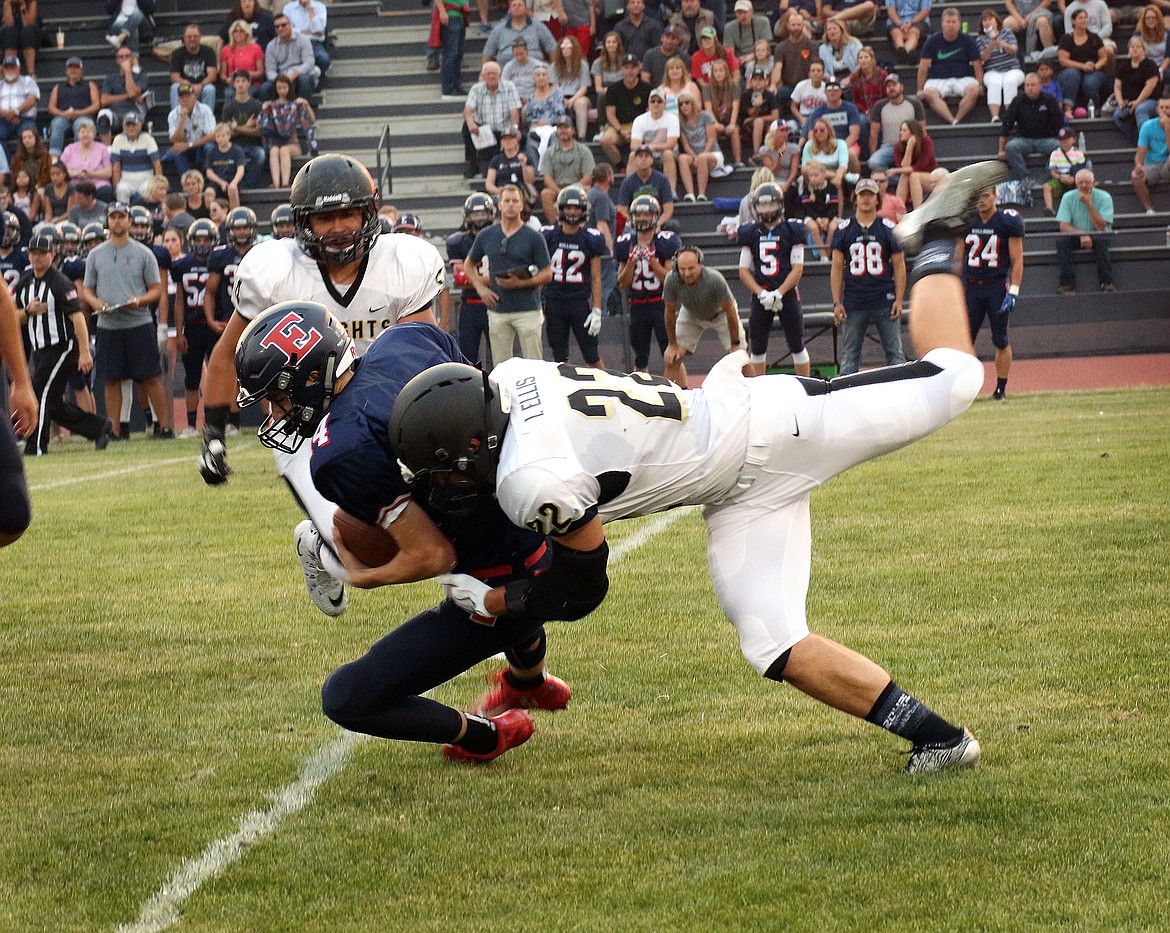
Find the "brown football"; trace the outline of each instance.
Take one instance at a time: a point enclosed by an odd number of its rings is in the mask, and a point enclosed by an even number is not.
[[[397,553],[399,549],[393,537],[381,527],[364,522],[339,507],[335,514],[335,527],[343,543],[358,559],[368,566],[375,567],[388,563]]]

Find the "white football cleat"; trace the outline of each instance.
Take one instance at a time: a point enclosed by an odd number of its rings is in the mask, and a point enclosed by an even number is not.
[[[923,745],[914,747],[911,751],[909,760],[905,769],[907,773],[929,773],[943,770],[971,768],[977,765],[981,756],[981,745],[968,728],[964,727],[961,737],[951,745]]]
[[[917,255],[929,238],[958,237],[965,229],[967,218],[975,208],[980,196],[984,190],[994,187],[1007,178],[1008,168],[1004,162],[993,160],[974,163],[952,172],[931,194],[923,205],[905,216],[895,227],[894,234],[909,256]]]
[[[306,518],[295,527],[294,536],[297,554],[302,566],[306,588],[314,605],[327,616],[338,617],[346,611],[348,602],[344,583],[331,575],[324,567],[320,557],[322,543],[320,535],[314,524]]]

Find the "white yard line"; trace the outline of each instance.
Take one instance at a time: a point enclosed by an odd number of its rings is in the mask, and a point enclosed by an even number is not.
[[[180,908],[204,883],[216,877],[232,864],[241,860],[247,851],[275,832],[285,818],[300,811],[311,802],[317,789],[329,778],[345,769],[354,749],[371,737],[343,731],[340,736],[319,747],[304,763],[298,778],[275,793],[270,807],[262,811],[252,811],[240,819],[238,831],[210,843],[199,857],[184,862],[158,891],[143,904],[137,921],[117,927],[117,933],[158,933],[180,923]],[[657,515],[636,531],[613,546],[610,553],[610,565],[615,565],[693,509],[678,509]]]
[[[91,474],[79,475],[59,480],[30,486],[30,491],[35,492],[47,490],[88,482],[102,480],[164,466],[185,463],[196,465],[199,460],[199,453],[195,452],[186,456],[167,459],[160,461],[152,461],[140,463],[120,469]],[[241,451],[245,451],[255,445],[248,443],[234,445],[231,449],[232,454]]]

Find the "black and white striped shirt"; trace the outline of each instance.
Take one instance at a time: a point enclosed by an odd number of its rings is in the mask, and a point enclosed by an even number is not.
[[[43,349],[73,341],[75,337],[71,316],[81,310],[76,286],[55,267],[50,267],[43,278],[38,279],[30,267],[24,272],[12,290],[17,308],[26,309],[33,301],[44,301],[49,309],[41,315],[30,315],[25,325],[27,335],[33,349]]]

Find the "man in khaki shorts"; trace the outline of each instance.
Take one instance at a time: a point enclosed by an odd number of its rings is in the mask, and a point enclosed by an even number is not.
[[[664,283],[664,313],[668,344],[664,354],[665,376],[683,388],[687,387],[687,374],[684,363],[686,357],[692,355],[704,330],[714,330],[726,351],[741,350],[741,333],[737,304],[724,277],[717,270],[704,267],[702,251],[696,247],[684,246],[676,255],[674,268],[667,276]]]
[[[1163,98],[1158,101],[1156,117],[1145,122],[1139,131],[1138,145],[1135,154],[1135,167],[1130,175],[1137,196],[1147,214],[1155,213],[1148,193],[1150,188],[1170,179],[1170,107],[1170,99]]]

